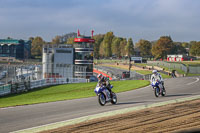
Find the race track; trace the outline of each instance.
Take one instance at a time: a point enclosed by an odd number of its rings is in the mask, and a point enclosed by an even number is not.
[[[1,133],[5,133],[24,129],[43,125],[71,119],[89,115],[100,113],[108,111],[143,105],[159,102],[171,100],[186,97],[197,95],[200,95],[200,82],[199,77],[186,77],[182,78],[167,79],[165,82],[165,86],[167,93],[166,97],[162,97],[156,98],[150,86],[143,88],[131,91],[120,93],[117,94],[118,98],[118,104],[116,105],[107,104],[107,105],[103,107],[98,104],[97,97],[95,97],[73,100],[63,101],[47,103],[31,105],[6,108],[0,108],[0,129]]]

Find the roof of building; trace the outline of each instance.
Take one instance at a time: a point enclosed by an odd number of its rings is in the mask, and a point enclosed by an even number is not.
[[[23,42],[27,43],[30,41],[23,40],[19,39],[21,40],[13,39],[0,39],[0,44],[19,44],[20,42],[21,41],[25,41]]]

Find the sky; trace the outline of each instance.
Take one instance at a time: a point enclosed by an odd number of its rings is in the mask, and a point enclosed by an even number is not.
[[[8,37],[27,40],[30,37],[41,36],[46,41],[50,41],[57,35],[63,35],[71,32],[75,32],[79,29],[81,34],[86,35],[91,35],[91,30],[94,30],[94,34],[104,34],[112,30],[115,36],[128,38],[132,38],[134,43],[138,42],[141,39],[152,41],[157,40],[162,36],[171,36],[173,41],[187,42],[192,41],[200,41],[200,0],[0,0],[0,39],[4,39]]]

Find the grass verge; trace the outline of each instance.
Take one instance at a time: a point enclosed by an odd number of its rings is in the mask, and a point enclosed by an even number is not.
[[[93,83],[85,83],[69,84],[54,86],[38,89],[24,93],[20,94],[11,95],[3,97],[0,98],[0,107],[5,107],[23,105],[34,104],[39,103],[43,103],[57,101],[66,100],[77,99],[95,96],[94,89],[97,83],[95,82],[91,82]],[[149,81],[141,80],[126,80],[124,81],[111,81],[111,84],[114,86],[113,91],[117,93],[118,92],[128,91],[149,85]]]

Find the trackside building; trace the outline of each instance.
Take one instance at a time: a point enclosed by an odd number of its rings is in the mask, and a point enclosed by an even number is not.
[[[91,37],[81,36],[79,35],[78,37],[74,39],[75,44],[68,44],[50,45],[46,45],[43,49],[43,78],[88,78],[93,75],[93,44],[95,41]]]
[[[31,41],[20,40],[12,39],[0,39],[0,60],[3,61],[11,61],[22,60],[31,58]]]

